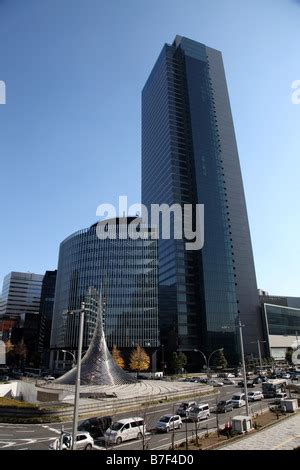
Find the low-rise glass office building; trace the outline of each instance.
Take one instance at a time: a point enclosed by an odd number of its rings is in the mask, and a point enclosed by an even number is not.
[[[265,328],[265,334],[268,350],[268,355],[279,361],[285,360],[286,354],[289,348],[295,349],[297,345],[300,345],[300,298],[294,297],[267,296],[260,297]]]

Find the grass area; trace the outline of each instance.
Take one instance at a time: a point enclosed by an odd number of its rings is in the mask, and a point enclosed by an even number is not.
[[[40,417],[27,418],[17,417],[18,418],[10,417],[0,417],[0,419],[1,423],[20,424],[40,424],[47,423],[62,422],[61,418],[57,416],[51,416],[51,418],[48,416],[42,416]]]
[[[60,404],[48,405],[44,406],[40,404],[30,403],[9,398],[1,397],[0,400],[0,422],[5,423],[35,424],[47,423],[54,422],[62,422],[64,419],[64,417],[55,415],[49,413],[53,411],[57,411],[65,409],[69,407],[74,407],[70,404]],[[3,409],[3,414],[5,414],[5,409],[10,410],[15,410],[15,416],[1,416],[1,409]],[[18,416],[18,410],[23,411],[28,415],[26,416]],[[35,413],[30,417],[31,411]],[[28,410],[28,413],[25,411]]]
[[[18,409],[25,408],[37,409],[38,407],[37,405],[30,403],[21,401],[14,399],[4,397],[0,397],[0,408],[14,408]]]

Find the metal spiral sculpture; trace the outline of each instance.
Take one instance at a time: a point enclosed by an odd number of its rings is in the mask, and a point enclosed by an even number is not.
[[[86,353],[81,362],[81,376],[80,385],[97,385],[101,386],[130,384],[136,382],[136,379],[120,368],[113,359],[108,349],[104,335],[101,308],[99,308],[98,311],[97,320],[92,340]],[[55,383],[69,385],[75,385],[76,380],[77,366],[72,369],[55,381]]]

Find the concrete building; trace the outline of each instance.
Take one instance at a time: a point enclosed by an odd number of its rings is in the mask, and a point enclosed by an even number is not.
[[[276,360],[285,360],[286,354],[289,348],[296,348],[298,344],[300,347],[300,297],[290,297],[266,295],[261,295],[260,298],[263,322],[264,322],[265,338],[267,346],[268,355]]]
[[[44,276],[40,274],[16,272],[10,272],[4,279],[1,299],[0,312],[0,332],[4,340],[10,339],[13,328],[23,328],[24,326],[26,313],[28,315],[38,315],[39,313],[40,303],[42,284]]]

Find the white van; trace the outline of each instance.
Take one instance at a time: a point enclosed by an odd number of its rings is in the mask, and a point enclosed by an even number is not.
[[[193,421],[199,421],[203,419],[208,419],[210,415],[210,411],[209,406],[208,404],[198,404],[191,408],[189,412],[188,413],[188,418]]]
[[[118,445],[125,441],[132,439],[141,439],[145,433],[145,426],[143,418],[138,417],[134,417],[118,420],[120,421],[113,422],[111,426],[107,429],[104,435],[105,441],[109,444],[116,444]]]
[[[245,394],[246,393],[240,393],[233,395],[233,396],[231,400],[234,408],[238,408],[246,405]]]

